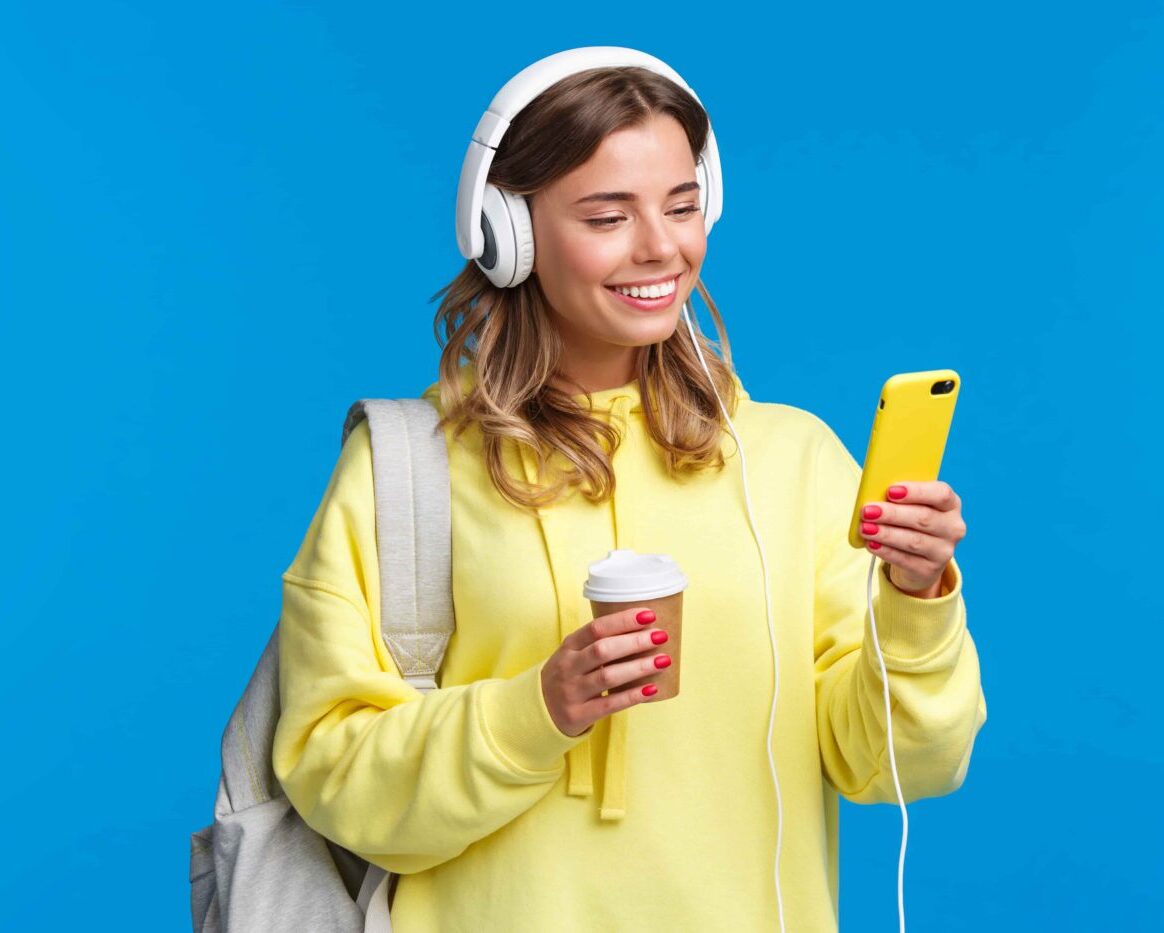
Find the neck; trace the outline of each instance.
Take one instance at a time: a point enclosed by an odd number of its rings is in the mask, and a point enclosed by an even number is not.
[[[623,386],[633,381],[637,377],[639,348],[627,348],[628,353],[615,359],[610,358],[586,361],[574,359],[560,364],[556,373],[550,381],[553,386],[573,395],[588,392],[598,392]]]

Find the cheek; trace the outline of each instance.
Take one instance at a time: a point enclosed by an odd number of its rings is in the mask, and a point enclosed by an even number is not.
[[[560,271],[571,278],[571,284],[580,288],[586,288],[601,284],[610,278],[625,264],[623,250],[614,237],[590,236],[583,233],[566,237],[560,240],[558,258]]]
[[[701,219],[697,228],[693,223],[691,232],[680,240],[680,249],[686,259],[693,269],[698,269],[706,255],[707,243],[707,238],[702,226]]]

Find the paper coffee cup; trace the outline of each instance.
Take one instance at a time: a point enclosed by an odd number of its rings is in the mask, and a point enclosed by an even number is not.
[[[656,621],[646,628],[657,628],[667,632],[669,640],[660,646],[652,645],[647,651],[623,657],[611,663],[620,663],[664,653],[671,657],[672,664],[647,676],[619,686],[616,690],[637,689],[649,683],[655,683],[660,689],[653,699],[665,699],[677,696],[680,689],[683,593],[689,581],[671,557],[660,554],[639,554],[631,549],[617,549],[609,552],[607,557],[588,566],[589,576],[583,588],[583,596],[589,600],[595,618],[635,607],[650,608],[656,613]]]

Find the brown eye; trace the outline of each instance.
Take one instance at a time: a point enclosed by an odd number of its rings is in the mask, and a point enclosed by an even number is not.
[[[586,219],[585,223],[597,228],[611,228],[625,218],[619,217],[605,217],[601,218]],[[688,215],[700,212],[700,207],[693,205],[689,205],[671,212],[673,214],[684,215]]]

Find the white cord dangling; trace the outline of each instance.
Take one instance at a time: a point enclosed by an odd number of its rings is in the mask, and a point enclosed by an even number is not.
[[[898,866],[897,896],[898,900],[899,933],[906,933],[904,906],[904,866],[908,834],[908,816],[897,771],[894,750],[891,707],[887,673],[879,642],[873,607],[873,578],[877,561],[877,555],[872,555],[867,582],[868,608],[874,646],[881,671],[883,691],[886,712],[887,744],[892,774],[902,817],[902,835]]]

